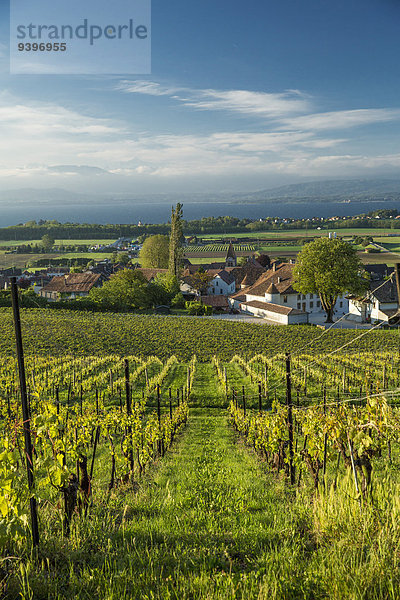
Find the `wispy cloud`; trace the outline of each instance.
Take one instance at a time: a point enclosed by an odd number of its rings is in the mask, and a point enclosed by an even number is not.
[[[327,130],[345,130],[350,128],[400,120],[400,109],[392,108],[364,109],[345,110],[325,112],[314,112],[315,100],[309,96],[298,90],[288,90],[282,93],[271,93],[237,89],[233,90],[197,89],[175,86],[170,86],[151,81],[139,80],[130,81],[126,80],[117,85],[117,89],[127,93],[157,96],[166,96],[189,108],[206,111],[224,111],[228,113],[251,117],[261,118],[264,123],[269,122],[271,129],[294,131],[310,131],[317,132]]]
[[[381,109],[366,109],[346,110],[331,112],[309,114],[283,119],[282,128],[289,128],[301,130],[310,130],[314,131],[342,129],[347,129],[351,127],[370,125],[376,123],[380,123],[400,120],[400,109],[383,108]]]
[[[366,109],[318,113],[313,110],[314,101],[293,90],[278,95],[240,90],[221,91],[211,90],[190,91],[183,88],[139,81],[122,83],[120,87],[125,92],[170,99],[189,109],[225,111],[232,115],[237,114],[256,117],[257,131],[238,130],[237,122],[230,131],[214,125],[212,119],[209,133],[171,133],[162,135],[148,131],[137,132],[135,120],[123,122],[113,119],[94,116],[91,108],[79,110],[53,103],[29,103],[0,92],[0,127],[6,143],[0,149],[0,180],[10,182],[57,182],[80,186],[109,184],[109,190],[122,181],[128,186],[139,184],[143,181],[150,186],[155,182],[166,182],[182,178],[204,180],[214,176],[223,178],[265,176],[276,174],[314,177],[319,176],[351,175],[373,171],[386,172],[400,167],[400,154],[377,152],[351,153],[352,136],[347,131],[352,127],[400,121],[400,109]]]
[[[297,90],[289,90],[283,93],[272,93],[243,90],[194,89],[183,87],[176,87],[163,85],[156,82],[138,80],[130,81],[121,81],[117,89],[127,93],[142,94],[154,96],[167,96],[186,106],[199,110],[210,111],[225,111],[246,116],[254,115],[272,118],[301,113],[310,109],[310,99]]]
[[[91,117],[66,108],[59,105],[42,103],[32,104],[22,103],[10,104],[10,102],[0,103],[0,124],[2,132],[13,131],[19,131],[24,132],[27,137],[42,134],[49,136],[62,134],[75,135],[89,134],[92,135],[101,135],[114,134],[121,130],[108,120],[100,118]]]

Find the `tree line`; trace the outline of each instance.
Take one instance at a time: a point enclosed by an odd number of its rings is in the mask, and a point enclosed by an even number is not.
[[[286,223],[268,216],[261,221],[248,219],[241,219],[229,216],[211,217],[188,221],[182,219],[182,230],[185,235],[215,233],[244,233],[254,231],[312,229],[322,226],[331,229],[364,228],[385,228],[400,229],[400,219],[395,219],[399,211],[383,209],[379,211],[374,211],[370,213],[330,222],[318,220],[313,221],[295,220]],[[142,236],[159,234],[164,235],[170,232],[171,223],[136,225],[138,224],[95,224],[61,223],[55,220],[47,221],[41,220],[37,221],[30,221],[13,226],[0,228],[0,240],[8,241],[17,240],[40,240],[44,235],[48,235],[55,239],[62,239],[66,244],[69,239],[107,239],[114,240],[119,237],[136,238]]]

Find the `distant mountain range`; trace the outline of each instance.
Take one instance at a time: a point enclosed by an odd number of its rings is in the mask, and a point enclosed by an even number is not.
[[[7,203],[11,202],[22,205],[58,205],[69,204],[102,205],[112,202],[121,206],[136,203],[161,203],[190,202],[247,203],[264,204],[280,202],[287,203],[344,202],[400,201],[400,179],[351,179],[343,180],[335,179],[293,184],[252,192],[194,193],[140,194],[105,194],[76,192],[58,188],[37,189],[33,188],[24,188],[0,192],[0,207],[2,202]]]
[[[352,179],[348,180],[325,180],[287,185],[245,194],[235,194],[234,200],[258,203],[282,201],[289,202],[296,202],[331,201],[335,202],[346,201],[373,201],[382,200],[386,201],[395,200],[400,200],[400,180],[378,179]]]

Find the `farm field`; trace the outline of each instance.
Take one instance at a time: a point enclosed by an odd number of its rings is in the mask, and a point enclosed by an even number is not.
[[[62,257],[66,261],[70,260],[73,261],[78,258],[85,258],[87,261],[94,260],[100,261],[106,258],[111,258],[112,253],[98,253],[94,252],[82,253],[67,253],[59,254],[61,253],[37,254],[32,253],[26,254],[6,254],[0,251],[0,268],[16,267],[17,268],[29,268],[28,265],[38,260],[48,260],[50,261]]]
[[[19,449],[24,445],[13,357],[4,354],[0,361],[1,396],[0,543],[5,557],[0,574],[2,598],[50,598],[55,600],[179,598],[236,599],[298,598],[309,599],[397,598],[400,590],[399,560],[400,422],[399,393],[400,359],[393,351],[314,354],[312,346],[291,348],[292,427],[286,402],[285,356],[260,354],[245,358],[236,355],[225,361],[217,355],[205,362],[189,359],[128,356],[129,379],[126,374],[125,361],[116,355],[74,357],[66,354],[57,358],[27,354],[26,361],[35,451],[34,459],[40,542],[39,556],[30,549],[27,505],[28,493]],[[362,467],[356,467],[357,484],[351,468],[347,443]],[[129,381],[130,416],[125,382]]]
[[[34,253],[26,254],[6,254],[0,250],[0,268],[5,268],[14,267],[23,269],[27,267],[29,263],[36,260],[45,259],[52,259],[58,256],[55,254],[32,254]]]
[[[229,248],[229,244],[207,244],[203,246],[199,245],[189,245],[185,247],[186,252],[191,253],[226,253]],[[255,246],[251,244],[233,244],[234,252],[251,252],[255,250]]]
[[[107,244],[111,243],[115,241],[115,239],[55,239],[55,245],[57,246],[62,245],[66,246],[79,245],[88,245]],[[3,246],[7,247],[23,245],[31,245],[40,244],[40,238],[35,240],[11,240],[7,241],[3,240],[0,240],[0,250]]]
[[[366,235],[383,237],[391,234],[396,233],[397,229],[385,228],[341,228],[335,229],[334,225],[328,229],[288,229],[290,230],[281,229],[255,232],[250,230],[245,233],[228,232],[228,233],[223,232],[219,233],[207,234],[197,233],[196,235],[204,239],[227,238],[236,238],[249,237],[259,239],[279,237],[308,237],[325,236],[330,232],[336,231],[338,236],[349,237],[356,235],[364,236]]]

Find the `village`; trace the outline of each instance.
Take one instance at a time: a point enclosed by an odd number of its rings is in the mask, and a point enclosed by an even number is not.
[[[293,257],[286,261],[274,259],[265,254],[238,257],[231,241],[224,258],[217,262],[194,264],[187,258],[183,258],[179,281],[180,292],[186,304],[197,303],[208,308],[208,314],[214,317],[279,325],[303,324],[325,326],[325,313],[317,294],[301,294],[293,288],[293,269],[296,261]],[[99,288],[121,270],[129,269],[141,274],[150,285],[160,275],[167,274],[167,269],[142,267],[140,263],[113,262],[106,258],[76,272],[70,267],[49,267],[34,271],[12,268],[0,270],[0,289],[8,290],[11,276],[16,276],[20,288],[33,291],[48,302],[71,301],[88,297],[92,288]],[[395,269],[384,264],[364,264],[363,269],[368,281],[368,290],[360,296],[345,293],[339,296],[334,307],[334,325],[343,328],[370,327],[378,323],[394,326],[398,324],[398,295],[393,275]],[[136,244],[134,248],[127,244],[127,240],[121,239],[111,245],[116,249],[136,251],[140,249]],[[157,306],[156,312],[169,312],[169,306]]]

